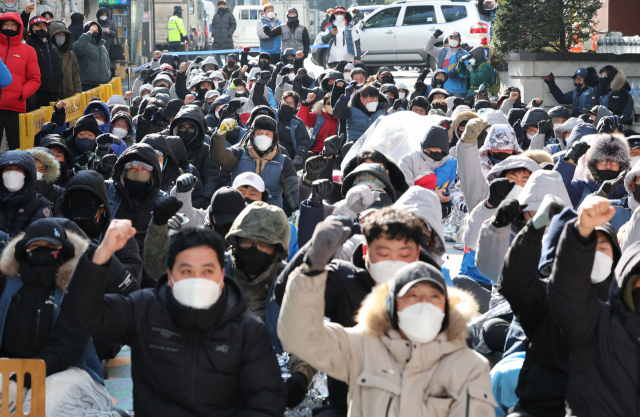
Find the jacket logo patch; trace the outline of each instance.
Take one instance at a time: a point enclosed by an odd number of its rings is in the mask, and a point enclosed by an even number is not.
[[[50,217],[51,215],[51,210],[49,208],[45,208],[44,207],[43,212],[44,217]]]
[[[20,55],[14,54],[13,57],[21,58],[20,57]]]
[[[228,353],[228,345],[217,345],[215,349],[216,352]]]

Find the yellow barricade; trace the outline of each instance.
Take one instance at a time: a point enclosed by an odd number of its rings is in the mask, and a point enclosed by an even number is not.
[[[40,131],[42,126],[45,123],[50,121],[53,111],[53,107],[47,106],[25,114],[21,114],[19,118],[20,124],[20,149],[24,150],[32,148],[34,145],[34,135]]]
[[[119,77],[113,77],[107,84],[111,85],[112,87],[112,95],[123,95],[122,88],[122,79]]]

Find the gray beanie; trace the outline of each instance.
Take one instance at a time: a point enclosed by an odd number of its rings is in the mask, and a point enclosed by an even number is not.
[[[447,155],[449,151],[449,143],[448,130],[440,126],[431,126],[427,132],[426,136],[421,145],[422,149],[435,148],[441,149]]]

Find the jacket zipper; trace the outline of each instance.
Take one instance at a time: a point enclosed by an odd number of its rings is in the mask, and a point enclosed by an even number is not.
[[[388,404],[385,416],[388,417],[389,415],[390,408],[395,394],[391,394]]]
[[[39,334],[40,320],[41,315],[41,311],[42,310],[38,309],[37,316],[37,322],[36,331],[35,344],[37,345],[38,338]]]

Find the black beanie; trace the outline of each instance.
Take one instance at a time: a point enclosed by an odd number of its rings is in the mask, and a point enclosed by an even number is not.
[[[427,99],[423,96],[418,96],[411,100],[409,108],[410,110],[413,106],[417,106],[423,108],[428,111],[430,109],[430,105]]]
[[[248,125],[252,125],[254,120],[259,116],[261,115],[265,115],[275,120],[275,113],[273,109],[269,106],[265,105],[260,105],[253,108],[250,114],[250,116],[247,122]]]
[[[72,128],[74,138],[80,131],[88,131],[93,133],[96,137],[102,134],[102,132],[99,128],[97,121],[93,115],[89,114],[78,119],[76,123]]]
[[[440,126],[431,126],[428,130],[425,138],[422,142],[420,147],[424,150],[430,148],[437,148],[442,150],[447,155],[449,151],[449,138],[447,129]]]
[[[270,54],[266,52],[261,52],[259,55],[259,60],[262,59],[270,60]]]
[[[253,122],[252,126],[254,130],[268,130],[274,132],[274,139],[276,138],[277,132],[277,124],[275,119],[265,115],[257,116]]]
[[[232,60],[238,63],[238,58],[237,54],[233,53],[227,56],[227,60]]]
[[[76,12],[71,15],[71,22],[75,22],[82,23],[84,19],[84,15],[82,13]]]

